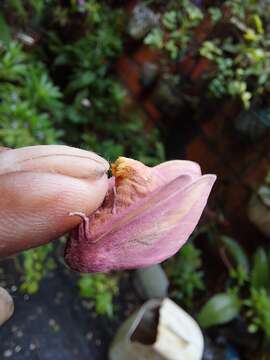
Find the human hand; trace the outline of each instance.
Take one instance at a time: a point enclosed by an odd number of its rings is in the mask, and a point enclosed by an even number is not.
[[[109,166],[106,160],[92,152],[60,145],[45,145],[21,148],[13,150],[1,150],[0,156],[0,258],[34,247],[44,244],[71,230],[79,224],[81,218],[68,215],[72,212],[82,212],[88,215],[98,208],[104,199],[108,186],[107,173]]]
[[[11,150],[0,148],[0,258],[34,247],[45,244],[69,231],[78,225],[81,220],[76,216],[69,216],[69,213],[78,212],[89,214],[96,210],[102,202],[106,194],[108,186],[107,173],[109,166],[106,160],[92,152],[60,145],[45,145],[22,148]],[[12,315],[13,308],[10,304],[10,300],[6,291],[0,288],[0,325]]]

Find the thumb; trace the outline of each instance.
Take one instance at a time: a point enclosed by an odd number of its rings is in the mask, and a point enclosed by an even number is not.
[[[80,221],[79,217],[69,216],[69,212],[81,212],[89,214],[96,210],[101,204],[106,194],[108,186],[107,171],[110,165],[95,153],[60,145],[49,145],[47,146],[35,146],[0,152],[0,257],[5,256],[49,242],[75,227]]]

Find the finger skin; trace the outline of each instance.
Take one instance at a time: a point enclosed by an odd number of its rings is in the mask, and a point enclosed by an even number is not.
[[[0,167],[4,163],[7,170],[0,175],[0,257],[8,256],[17,252],[44,244],[56,238],[69,231],[80,223],[80,219],[75,216],[69,216],[69,212],[81,212],[90,214],[100,206],[108,190],[107,165],[105,160],[100,162],[98,156],[90,152],[88,159],[86,150],[83,157],[77,157],[79,149],[63,147],[59,158],[59,152],[55,155],[55,150],[48,146],[47,153],[51,156],[46,156],[46,148],[41,148],[47,160],[42,159],[39,164],[40,148],[32,147],[22,151],[12,150],[1,152],[0,157]],[[28,152],[25,161],[21,162],[21,156],[23,152]],[[18,163],[22,164],[18,170]]]
[[[62,145],[37,145],[39,146],[34,146],[15,149],[10,151],[4,151],[0,152],[0,175],[12,172],[24,171],[47,172],[68,175],[72,177],[87,178],[95,179],[102,175],[104,172],[109,170],[109,165],[107,161],[93,152],[66,146]]]
[[[0,288],[0,326],[9,319],[12,315],[14,311],[14,305],[12,297],[9,294],[6,290],[1,287]]]

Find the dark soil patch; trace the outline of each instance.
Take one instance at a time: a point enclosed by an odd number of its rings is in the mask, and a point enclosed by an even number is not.
[[[130,274],[124,274],[120,287],[120,294],[116,302],[115,317],[111,319],[96,315],[93,307],[79,297],[76,285],[69,271],[63,267],[59,267],[52,276],[44,280],[38,293],[33,296],[23,295],[16,289],[16,285],[12,285],[10,289],[15,302],[15,312],[13,316],[0,330],[0,359],[33,360],[102,360],[107,359],[109,345],[119,325],[138,305],[139,301],[133,289]],[[13,277],[9,272],[9,281]],[[18,274],[14,274],[14,278],[18,278]]]

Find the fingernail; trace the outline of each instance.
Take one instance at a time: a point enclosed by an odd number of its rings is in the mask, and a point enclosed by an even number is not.
[[[21,148],[0,153],[0,174],[21,171],[30,171],[55,173],[78,178],[83,178],[96,180],[102,177],[109,169],[109,165],[107,161],[98,155],[92,152],[66,146],[58,145],[47,145],[45,146],[37,146]]]

